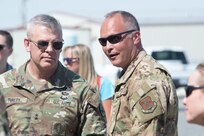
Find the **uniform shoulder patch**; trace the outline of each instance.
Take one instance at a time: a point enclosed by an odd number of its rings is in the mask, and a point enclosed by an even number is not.
[[[156,108],[157,107],[157,103],[152,100],[150,96],[146,96],[146,97],[140,100],[139,103],[141,105],[142,109],[141,109],[143,113],[148,114],[148,113],[152,113]]]

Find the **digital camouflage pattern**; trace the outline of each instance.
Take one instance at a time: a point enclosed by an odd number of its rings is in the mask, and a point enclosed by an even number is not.
[[[9,131],[8,122],[6,114],[6,107],[3,95],[2,95],[0,91],[0,136],[9,136],[10,135]]]
[[[178,104],[178,100],[175,87],[170,76],[165,68],[156,62],[151,56],[147,55],[145,51],[141,51],[135,60],[130,64],[128,68],[123,74],[116,82],[116,86],[114,98],[112,105],[112,109],[111,120],[107,132],[109,136],[160,136],[177,136]]]
[[[65,136],[104,135],[106,134],[105,127],[105,120],[102,116],[99,108],[100,102],[99,94],[94,90],[90,90],[90,86],[82,79],[74,73],[68,70],[59,62],[58,68],[55,73],[51,78],[49,82],[45,81],[38,81],[32,78],[26,71],[26,64],[22,65],[19,70],[15,70],[9,71],[0,76],[0,89],[3,93],[5,97],[6,107],[8,113],[9,125],[11,131],[14,136],[24,136],[31,135],[38,136],[42,135]]]

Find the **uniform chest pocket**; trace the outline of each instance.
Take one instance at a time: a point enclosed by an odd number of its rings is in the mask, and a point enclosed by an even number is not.
[[[75,121],[75,117],[77,116],[78,110],[78,101],[77,99],[73,97],[68,95],[68,96],[61,95],[61,96],[50,97],[46,102],[46,106],[43,107],[45,107],[44,110],[45,115],[47,113],[48,116],[53,116],[51,117],[58,120],[58,118],[62,118],[62,119],[68,116],[68,119],[69,117],[71,121]]]
[[[49,121],[52,129],[52,133],[55,134],[64,134],[66,130],[66,133],[73,133],[77,127],[78,122],[79,110],[78,100],[70,95],[67,95],[66,97],[63,95],[59,95],[61,96],[57,96],[51,97],[49,98],[46,103],[48,105],[43,109],[45,114],[45,115],[44,119],[51,120]]]

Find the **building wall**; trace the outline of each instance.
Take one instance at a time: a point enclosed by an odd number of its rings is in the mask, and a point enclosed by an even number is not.
[[[184,48],[184,51],[185,49],[187,56],[188,54],[189,61],[199,61],[204,60],[204,52],[203,54],[204,48],[204,42],[203,38],[204,32],[204,24],[184,24],[182,25],[170,25],[142,26],[141,29],[141,34],[143,45],[144,47],[153,46],[165,46],[169,47],[174,46],[178,46]]]

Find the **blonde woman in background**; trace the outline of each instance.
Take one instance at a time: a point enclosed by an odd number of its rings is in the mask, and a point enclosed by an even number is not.
[[[93,58],[90,50],[89,47],[83,44],[75,44],[77,45],[69,46],[65,47],[63,51],[63,61],[65,66],[69,69],[73,71],[78,74],[89,82],[92,88],[98,88],[103,106],[103,107],[105,111],[107,122],[108,123],[110,116],[112,100],[112,97],[114,93],[114,87],[112,83],[107,78],[99,76],[96,72],[94,66]]]
[[[185,107],[186,113],[186,118],[187,122],[204,126],[204,89],[204,63],[199,63],[201,64],[198,64],[194,71],[192,73],[189,77],[188,82],[188,84],[185,89],[186,95],[187,96],[183,99],[183,103]]]

